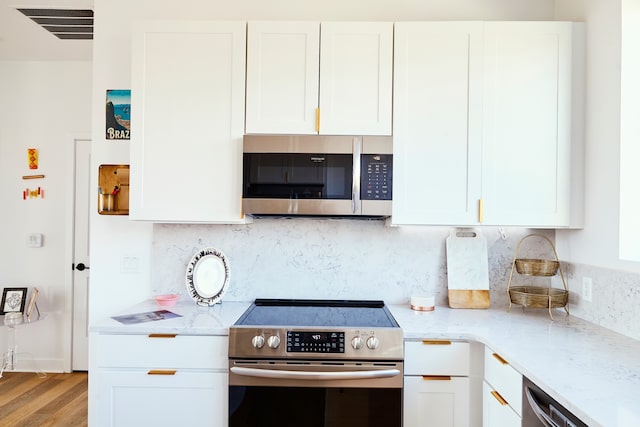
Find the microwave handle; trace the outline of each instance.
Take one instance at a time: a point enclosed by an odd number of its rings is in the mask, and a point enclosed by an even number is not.
[[[532,394],[530,388],[525,386],[525,394],[529,404],[537,417],[542,423],[546,427],[560,427],[556,422],[552,420],[550,416],[546,414],[544,410],[540,406],[535,398]]]
[[[361,202],[360,198],[361,190],[360,186],[361,180],[361,173],[362,141],[362,137],[358,136],[354,136],[353,139],[352,155],[353,160],[352,195],[352,213],[357,214],[361,214]]]

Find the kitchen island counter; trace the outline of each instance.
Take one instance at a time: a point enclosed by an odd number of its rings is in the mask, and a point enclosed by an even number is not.
[[[390,305],[391,311],[403,330],[405,339],[457,339],[478,341],[488,346],[503,357],[516,369],[543,389],[560,403],[590,426],[640,426],[640,342],[557,310],[553,311],[554,320],[549,319],[548,310],[513,308],[510,313],[503,309],[453,309],[438,306],[433,312],[419,312],[411,310],[408,305]]]

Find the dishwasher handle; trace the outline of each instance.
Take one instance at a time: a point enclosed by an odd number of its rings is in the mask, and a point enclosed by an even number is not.
[[[525,386],[525,394],[529,403],[535,414],[545,427],[560,427],[541,407],[536,399],[533,395],[531,391],[530,387]]]

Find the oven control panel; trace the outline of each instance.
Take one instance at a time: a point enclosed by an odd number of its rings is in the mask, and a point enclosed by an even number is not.
[[[326,332],[300,331],[287,331],[287,352],[296,353],[345,353],[345,333],[336,331]]]
[[[291,328],[274,328],[232,327],[229,331],[229,358],[284,358],[288,357],[318,359],[338,359],[401,360],[403,356],[403,334],[401,328],[357,329],[351,329]]]

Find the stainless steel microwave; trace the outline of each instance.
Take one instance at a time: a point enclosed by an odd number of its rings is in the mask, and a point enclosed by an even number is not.
[[[257,215],[360,216],[391,216],[392,186],[392,138],[385,136],[328,136],[306,135],[245,135],[243,144],[243,209],[246,214]]]

